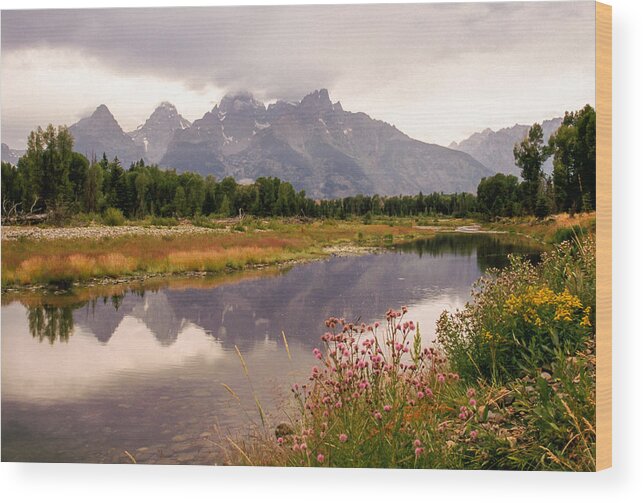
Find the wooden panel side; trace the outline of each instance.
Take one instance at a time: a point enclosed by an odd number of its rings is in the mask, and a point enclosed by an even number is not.
[[[596,101],[597,123],[596,137],[597,215],[597,294],[596,333],[597,337],[596,430],[597,435],[596,458],[596,469],[601,470],[612,466],[612,238],[611,234],[612,224],[612,8],[608,5],[596,3]]]

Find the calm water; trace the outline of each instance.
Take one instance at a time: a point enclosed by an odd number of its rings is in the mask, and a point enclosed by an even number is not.
[[[93,462],[127,462],[125,449],[143,463],[217,463],[223,461],[215,440],[222,434],[234,434],[260,422],[253,404],[251,388],[235,351],[237,345],[248,364],[253,389],[274,423],[284,418],[280,407],[287,402],[291,383],[303,380],[313,362],[311,353],[324,329],[323,321],[330,316],[342,316],[351,320],[369,322],[381,319],[388,308],[408,305],[410,318],[419,321],[427,344],[432,341],[434,323],[441,311],[461,307],[469,298],[470,286],[486,268],[505,266],[507,253],[534,253],[534,249],[499,236],[446,234],[398,248],[395,252],[356,257],[339,257],[295,267],[288,271],[252,273],[213,280],[187,280],[135,290],[81,291],[71,295],[2,299],[2,461]],[[287,334],[292,360],[288,359],[280,332]],[[223,382],[236,392],[240,403],[222,386]]]

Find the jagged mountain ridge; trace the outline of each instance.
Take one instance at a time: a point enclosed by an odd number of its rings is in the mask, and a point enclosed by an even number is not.
[[[449,147],[469,154],[494,172],[500,172],[506,174],[510,174],[520,177],[520,169],[516,166],[513,151],[514,145],[526,137],[531,126],[527,125],[516,124],[511,127],[504,128],[494,131],[489,128],[475,133],[468,138],[458,143],[452,142]],[[560,126],[562,122],[562,117],[542,121],[544,143],[548,142],[549,138]],[[543,166],[543,170],[547,173],[551,173],[553,169],[552,159],[550,157]]]
[[[176,131],[160,164],[183,171],[194,171],[219,177],[231,175],[238,179],[255,179],[260,176],[275,176],[289,181],[298,189],[304,189],[310,197],[342,197],[358,193],[391,195],[395,194],[440,191],[448,192],[475,191],[480,178],[492,174],[484,165],[465,153],[412,139],[391,125],[371,118],[363,113],[346,112],[339,102],[332,104],[327,90],[321,89],[306,96],[299,102],[292,103],[279,101],[266,107],[247,93],[227,96],[216,106],[188,128]]]
[[[128,133],[136,145],[143,148],[144,155],[146,160],[151,163],[159,163],[166,151],[169,143],[175,131],[185,129],[191,126],[191,123],[180,115],[174,105],[168,102],[162,102],[154,111],[148,119],[135,130]]]

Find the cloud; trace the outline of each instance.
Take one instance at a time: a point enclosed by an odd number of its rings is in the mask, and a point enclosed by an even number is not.
[[[80,111],[105,102],[126,128],[144,121],[155,101],[170,100],[191,120],[201,115],[226,91],[247,89],[264,101],[297,100],[316,88],[329,88],[332,99],[340,99],[347,110],[361,111],[394,124],[415,138],[447,144],[484,127],[501,127],[525,120],[533,122],[593,100],[594,70],[594,2],[516,2],[243,7],[217,7],[2,11],[2,69],[3,135],[26,138],[25,123],[68,121]]]
[[[121,73],[136,75],[144,74],[170,80],[178,80],[195,89],[211,85],[223,88],[246,88],[256,90],[267,97],[300,98],[303,93],[322,86],[332,88],[341,77],[362,73],[365,78],[403,73],[469,54],[555,50],[561,34],[568,32],[586,32],[593,19],[593,10],[566,3],[502,3],[498,4],[418,4],[397,5],[245,7],[4,11],[2,18],[2,51],[10,52],[28,48],[68,48],[78,50]]]

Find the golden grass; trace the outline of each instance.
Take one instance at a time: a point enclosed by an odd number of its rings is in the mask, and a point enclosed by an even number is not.
[[[293,260],[318,257],[324,254],[323,247],[353,243],[365,246],[377,246],[410,240],[434,234],[434,230],[416,227],[418,220],[413,218],[395,218],[387,219],[381,218],[369,225],[359,220],[319,220],[307,223],[278,219],[249,222],[245,232],[225,232],[217,231],[194,234],[174,235],[124,235],[110,238],[41,240],[25,239],[2,242],[2,286],[56,283],[152,274],[199,272],[217,273],[238,270],[258,265],[269,265]],[[546,242],[552,242],[559,230],[576,226],[592,230],[594,226],[595,214],[557,215],[542,222],[532,218],[508,219],[490,225],[491,228],[527,235]],[[470,220],[444,219],[439,222],[440,227],[447,229],[471,222]]]
[[[52,283],[56,284],[100,278],[165,273],[204,272],[213,273],[236,270],[258,265],[267,265],[323,255],[323,246],[358,242],[363,245],[388,244],[431,234],[431,231],[414,229],[415,221],[410,219],[367,225],[357,221],[317,221],[305,224],[275,219],[261,224],[265,227],[256,231],[250,228],[245,232],[218,232],[183,235],[124,235],[110,238],[37,240],[27,239],[2,242],[2,286]]]
[[[505,218],[498,222],[489,225],[490,228],[509,232],[529,236],[545,243],[555,243],[557,240],[557,233],[565,229],[570,229],[576,227],[581,228],[583,232],[591,233],[595,233],[596,217],[596,212],[589,213],[578,213],[572,216],[566,213],[553,215],[543,220],[536,219],[535,217],[527,217]]]

